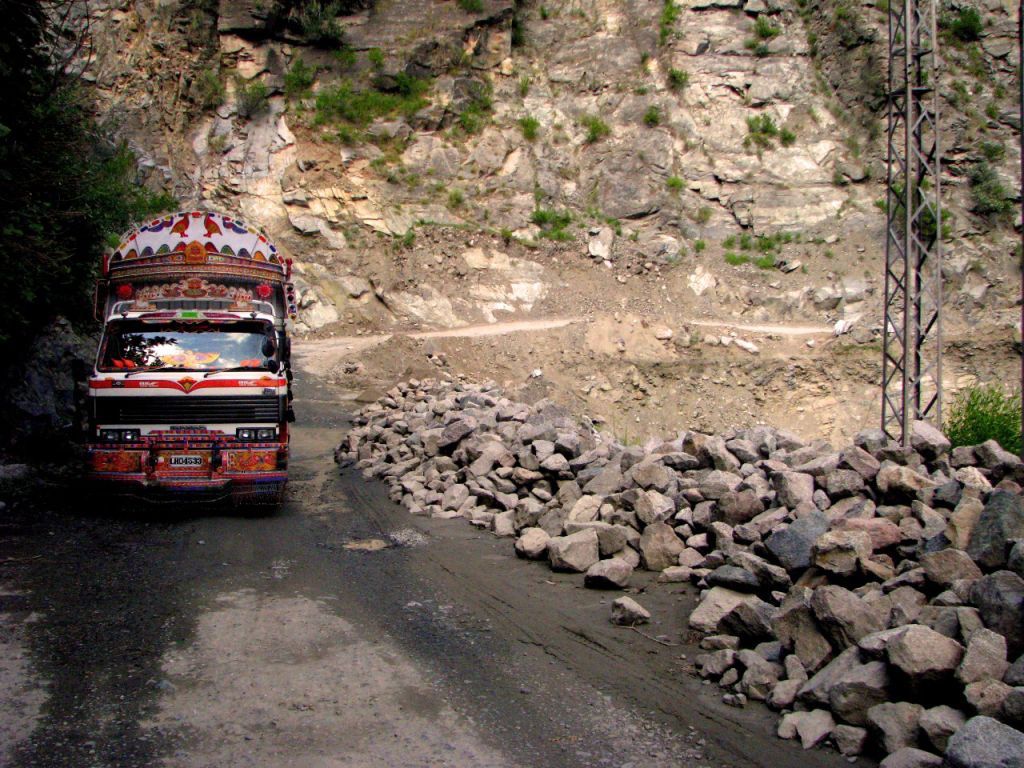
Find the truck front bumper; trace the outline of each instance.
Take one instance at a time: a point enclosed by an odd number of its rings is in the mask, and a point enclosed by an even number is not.
[[[214,501],[227,498],[243,498],[257,502],[272,496],[279,498],[287,480],[287,445],[271,443],[239,445],[124,445],[98,444],[88,446],[90,478],[94,485],[113,493],[140,496],[153,501]]]

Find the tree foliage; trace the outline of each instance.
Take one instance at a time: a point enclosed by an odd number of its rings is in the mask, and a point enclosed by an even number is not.
[[[4,318],[0,326],[0,351],[14,351],[14,344],[57,313],[78,319],[87,315],[93,275],[105,238],[126,228],[134,220],[175,203],[169,196],[154,194],[135,183],[137,169],[134,156],[123,143],[115,143],[95,121],[87,94],[67,65],[76,39],[69,28],[60,28],[61,7],[46,6],[31,0],[17,0],[4,4],[7,10],[0,34],[0,120],[0,264],[6,287]]]

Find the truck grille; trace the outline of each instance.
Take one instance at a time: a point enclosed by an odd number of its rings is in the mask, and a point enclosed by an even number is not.
[[[207,424],[244,423],[275,423],[281,420],[281,397],[261,395],[257,396],[193,396],[101,397],[95,398],[95,421],[100,424],[154,424],[180,426]]]

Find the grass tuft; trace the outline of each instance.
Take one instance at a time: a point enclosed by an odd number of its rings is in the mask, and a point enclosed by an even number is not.
[[[1006,451],[1019,455],[1021,448],[1021,401],[1019,392],[1007,392],[995,385],[970,387],[957,394],[953,404],[949,407],[945,424],[945,432],[953,447],[976,445],[994,438]]]

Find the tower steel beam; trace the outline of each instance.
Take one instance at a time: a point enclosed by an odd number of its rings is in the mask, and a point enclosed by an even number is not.
[[[888,158],[881,428],[893,439],[909,444],[912,420],[927,419],[941,427],[942,371],[941,305],[942,301],[941,264],[942,217],[940,191],[941,158],[938,123],[938,52],[936,0],[893,0],[889,9],[888,42],[889,49],[887,147]]]

